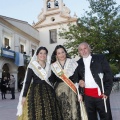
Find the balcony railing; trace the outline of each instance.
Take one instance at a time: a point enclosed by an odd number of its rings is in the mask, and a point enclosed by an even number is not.
[[[0,56],[3,57],[10,59],[12,59],[17,66],[23,66],[28,64],[30,60],[30,56],[26,55],[22,53],[13,51],[6,48],[1,48],[0,52]]]

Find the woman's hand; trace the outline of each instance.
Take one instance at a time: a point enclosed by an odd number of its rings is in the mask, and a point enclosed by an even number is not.
[[[24,96],[22,99],[22,103],[21,103],[24,107],[25,101],[26,103],[26,98]]]
[[[85,87],[85,82],[83,80],[79,80],[79,83],[80,87]]]

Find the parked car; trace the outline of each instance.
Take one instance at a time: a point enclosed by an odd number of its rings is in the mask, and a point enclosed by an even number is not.
[[[120,77],[114,77],[113,82],[119,82],[120,81]]]

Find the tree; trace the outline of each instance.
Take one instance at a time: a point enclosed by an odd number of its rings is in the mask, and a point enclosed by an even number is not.
[[[107,58],[111,63],[118,64],[118,62],[120,66],[120,17],[119,13],[120,9],[120,5],[117,5],[115,1],[113,0],[88,0],[89,4],[90,4],[89,9],[90,7],[90,12],[86,11],[84,16],[80,18],[78,18],[77,23],[77,25],[73,25],[69,24],[69,30],[62,29],[62,30],[59,35],[67,40],[64,45],[67,48],[65,49],[70,49],[70,54],[74,56],[78,55],[77,54],[77,50],[79,43],[83,42],[84,41],[88,42],[91,46],[93,52],[96,53],[102,53],[106,54]]]

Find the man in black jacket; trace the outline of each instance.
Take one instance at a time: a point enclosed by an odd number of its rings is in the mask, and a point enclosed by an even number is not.
[[[110,106],[109,96],[111,92],[112,88],[113,79],[113,75],[112,74],[108,63],[104,55],[92,55],[91,53],[91,49],[88,43],[84,42],[83,42],[79,45],[78,49],[79,53],[80,54],[82,58],[81,57],[78,61],[78,66],[76,74],[77,74],[79,82],[80,87],[82,88],[82,92],[84,88],[84,97],[86,108],[88,115],[88,119],[91,120],[98,120],[97,113],[99,114],[100,120],[112,120],[112,118]],[[102,85],[103,83],[103,87]],[[105,107],[106,105],[106,109]]]

